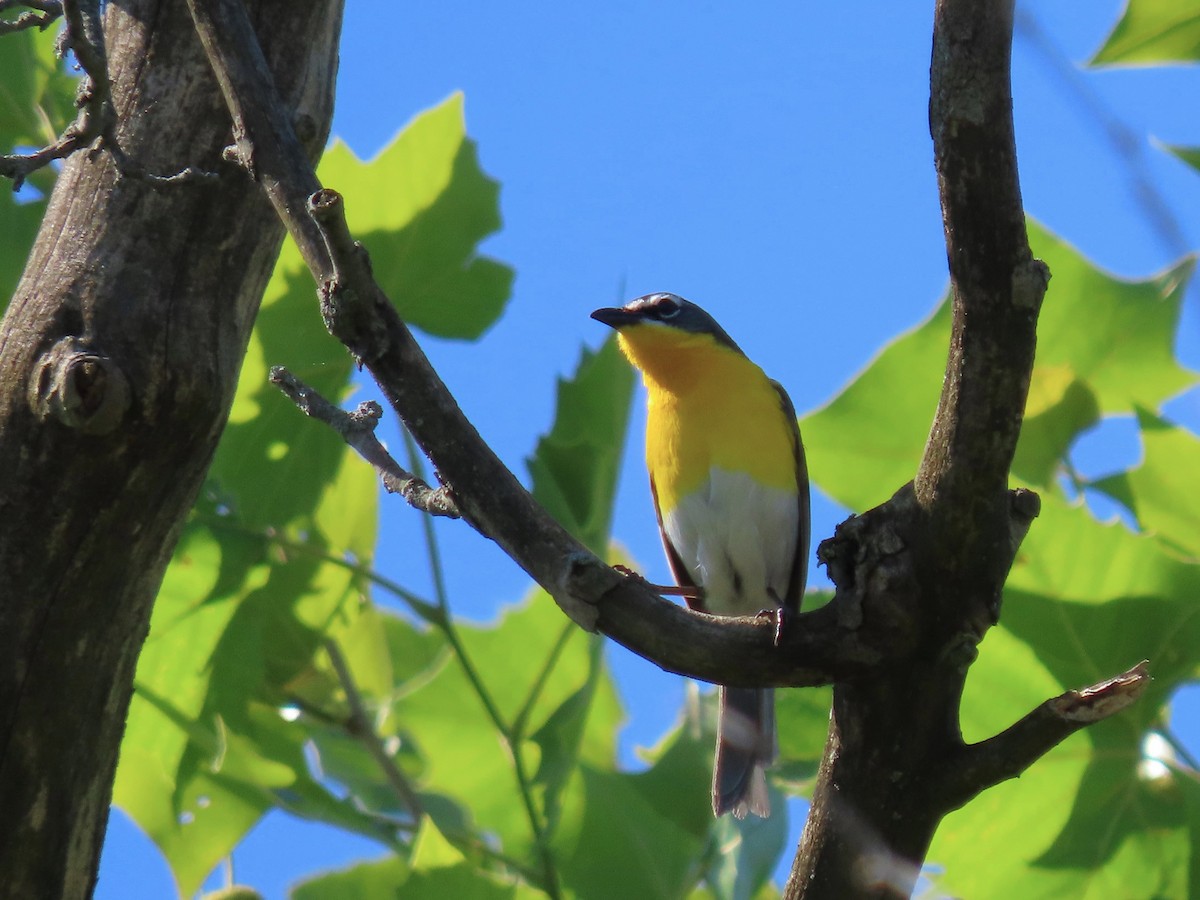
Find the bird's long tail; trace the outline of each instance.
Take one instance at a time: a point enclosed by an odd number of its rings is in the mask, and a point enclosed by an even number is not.
[[[776,757],[777,747],[773,689],[722,688],[719,692],[718,731],[713,781],[713,809],[717,816],[731,810],[739,820],[751,812],[765,819],[771,812],[764,771]]]

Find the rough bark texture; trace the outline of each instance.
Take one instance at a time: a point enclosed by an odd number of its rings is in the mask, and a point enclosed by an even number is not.
[[[911,656],[864,680],[836,682],[829,740],[809,819],[785,893],[789,898],[907,897],[911,891],[933,834],[944,815],[996,780],[974,782],[964,791],[950,792],[945,785],[973,754],[960,737],[959,706],[964,680],[979,640],[998,617],[1000,593],[1018,544],[1036,510],[1036,497],[1007,491],[1008,474],[1018,438],[1034,356],[1036,320],[1048,274],[1029,251],[1018,179],[1009,82],[1013,0],[939,0],[935,16],[930,112],[953,293],[953,331],[942,395],[916,481],[867,517],[874,521],[825,543],[820,553],[866,562],[850,569],[830,568],[838,589],[870,584],[864,606],[868,611],[903,602],[920,637]],[[903,569],[906,589],[897,593],[895,579],[879,579],[880,568]]]
[[[245,174],[232,169],[216,181],[157,190],[140,179],[118,178],[109,153],[76,153],[59,176],[39,237],[0,330],[0,652],[0,869],[5,897],[85,898],[93,887],[136,660],[147,629],[151,605],[187,512],[201,485],[228,412],[251,325],[284,232],[272,207]],[[230,120],[185,5],[164,0],[109,2],[105,26],[121,148],[137,166],[168,173],[192,164],[218,170],[222,149],[231,141]],[[298,117],[312,159],[325,144],[330,118],[342,0],[296,4],[283,0],[261,0],[250,5],[282,95]]]

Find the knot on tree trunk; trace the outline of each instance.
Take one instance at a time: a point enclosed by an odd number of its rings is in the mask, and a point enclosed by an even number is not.
[[[109,434],[121,424],[130,406],[131,397],[128,380],[113,360],[91,348],[80,338],[69,336],[59,340],[35,362],[28,385],[28,400],[31,410],[42,420],[53,418],[69,427],[90,435]]]
[[[833,603],[840,628],[856,632],[859,643],[878,649],[881,659],[898,660],[915,654],[924,632],[919,573],[915,571],[910,543],[905,536],[918,509],[909,483],[885,503],[839,524],[833,536],[821,542],[817,550],[818,560],[824,564],[837,589]]]

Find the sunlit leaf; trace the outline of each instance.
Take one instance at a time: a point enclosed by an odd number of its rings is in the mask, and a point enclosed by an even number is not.
[[[1142,463],[1130,470],[1092,482],[1090,486],[1105,492],[1122,503],[1133,512],[1142,528],[1161,537],[1194,558],[1200,558],[1200,505],[1189,500],[1200,497],[1200,439],[1194,434],[1146,411],[1139,411],[1138,416],[1144,455]]]
[[[388,857],[378,860],[358,863],[346,868],[304,880],[290,891],[290,900],[394,900],[410,875],[411,869],[407,862],[397,857]]]
[[[1166,150],[1193,168],[1200,172],[1200,148],[1164,145]]]
[[[750,815],[742,821],[726,814],[714,824],[714,837],[721,850],[716,856],[708,879],[714,886],[715,896],[724,900],[751,900],[770,882],[779,858],[786,848],[789,827],[788,813],[783,794],[770,785],[771,816],[765,819]]]
[[[1193,600],[1200,592],[1200,568],[1182,561],[1153,538],[1134,534],[1119,523],[1101,524],[1084,507],[1045,497],[1042,512],[1020,553],[1006,590],[1000,628],[988,635],[969,677],[963,706],[965,735],[976,740],[995,734],[1064,688],[1082,687],[1111,676],[1146,657],[1155,677],[1145,696],[1130,709],[1075,736],[1032,766],[1020,779],[993,788],[947,819],[938,834],[929,859],[947,867],[942,884],[959,895],[983,898],[1019,895],[1036,897],[1181,896],[1190,839],[1178,789],[1171,779],[1148,778],[1142,765],[1146,735],[1159,723],[1167,697],[1182,681],[1195,677],[1200,663],[1200,609]]]
[[[1122,16],[1090,62],[1093,66],[1115,64],[1143,64],[1173,62],[1189,62],[1200,59],[1200,3],[1195,0],[1129,0]]]
[[[337,142],[324,154],[318,173],[323,183],[340,191],[345,198],[348,219],[354,235],[369,250],[376,279],[408,323],[438,336],[476,339],[499,317],[509,296],[513,275],[511,268],[477,253],[478,243],[501,227],[498,205],[499,185],[480,170],[475,143],[466,137],[461,93],[456,95],[413,119],[389,146],[369,162],[359,161],[345,145]]]
[[[585,349],[573,378],[559,380],[554,428],[539,440],[535,455],[528,460],[535,498],[567,529],[595,552],[603,553],[607,542],[634,385],[633,371],[617,349],[615,338],[610,338],[595,353]]]
[[[1196,382],[1196,375],[1183,368],[1174,357],[1173,342],[1184,291],[1195,262],[1189,257],[1160,275],[1141,281],[1121,280],[1098,269],[1067,244],[1030,221],[1028,231],[1032,252],[1049,265],[1052,276],[1038,324],[1038,355],[1029,394],[1029,417],[1017,449],[1013,472],[1028,484],[1054,491],[1054,465],[1098,415],[1132,412],[1137,405],[1152,409]],[[940,393],[950,331],[950,305],[945,301],[928,321],[891,344],[833,400],[801,422],[812,477],[824,492],[851,509],[864,510],[880,503],[915,475]]]
[[[43,31],[28,30],[4,35],[3,51],[0,55],[0,154],[10,153],[17,146],[38,147],[52,143],[64,128],[75,116],[74,101],[78,79],[67,72],[65,65],[55,58],[54,49],[57,36],[57,27]]]
[[[615,756],[615,730],[621,713],[609,675],[597,672],[593,639],[568,621],[544,592],[535,591],[523,605],[507,610],[494,626],[456,626],[473,675],[452,657],[444,660],[437,671],[398,697],[392,710],[403,740],[411,743],[420,759],[418,785],[424,794],[448,797],[472,812],[473,827],[499,836],[507,853],[526,858],[532,851],[533,832],[511,753],[520,753],[523,766],[538,795],[533,797],[539,820],[544,816],[542,790],[555,790],[572,755],[611,764]],[[581,700],[580,690],[591,691],[591,709],[581,732],[573,705]],[[508,751],[505,736],[519,720],[525,739]],[[480,699],[480,690],[486,690],[491,708]]]
[[[680,728],[667,740],[648,772],[632,774],[598,770],[585,764],[576,773],[573,783],[564,793],[564,825],[555,836],[555,848],[565,883],[580,895],[599,900],[606,898],[671,898],[679,896],[700,874],[710,846],[710,830],[713,823],[707,786],[711,770],[711,747],[709,741],[692,735],[688,728]]]
[[[294,557],[281,556],[269,541],[231,516],[213,512],[189,525],[157,599],[148,639],[140,660],[114,798],[147,832],[167,857],[183,895],[191,894],[214,866],[267,809],[277,805],[299,815],[324,819],[383,840],[386,834],[352,807],[332,797],[310,778],[303,752],[303,726],[283,720],[277,710],[288,702],[288,684],[306,673],[324,636],[351,621],[358,612],[359,588],[356,573],[326,556],[329,538],[321,526],[335,523],[341,537],[367,561],[371,557],[376,489],[371,471],[345,453],[342,468],[311,515],[309,541],[297,540]],[[364,524],[352,529],[342,521],[345,505],[360,510]]]
[[[830,688],[781,689],[776,691],[776,716],[780,750],[779,758],[772,772],[793,784],[813,778],[824,750],[832,701],[832,692]]]
[[[392,858],[363,863],[307,880],[292,890],[291,900],[393,900],[398,897],[432,900],[459,898],[466,900],[540,900],[545,894],[517,881],[515,877],[494,874],[474,865],[439,832],[427,819],[417,835],[411,861]]]
[[[54,58],[55,29],[44,32],[23,31],[4,36],[0,61],[0,154],[6,154],[23,147],[38,147],[52,142],[74,114],[73,101],[77,79],[67,74],[64,65]],[[46,208],[46,198],[55,181],[55,169],[48,167],[32,175],[26,184],[35,192],[22,194],[20,201],[10,190],[6,179],[0,186],[0,296],[0,315],[4,311],[16,287]]]
[[[886,500],[895,490],[914,477],[936,407],[941,387],[950,327],[950,306],[944,300],[930,319],[885,347],[830,403],[800,421],[811,479],[822,491],[841,504],[855,510],[866,510]]]

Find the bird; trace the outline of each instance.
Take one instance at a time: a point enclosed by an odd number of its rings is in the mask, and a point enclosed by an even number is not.
[[[647,392],[646,464],[662,542],[672,574],[691,608],[719,616],[753,616],[765,610],[782,617],[785,612],[798,612],[805,587],[809,549],[809,487],[805,455],[794,408],[785,390],[752,362],[713,317],[696,304],[671,293],[651,293],[620,306],[596,309],[590,317],[616,330],[620,350],[641,373]],[[770,816],[765,771],[778,755],[773,690],[720,686],[712,795],[714,814]]]

